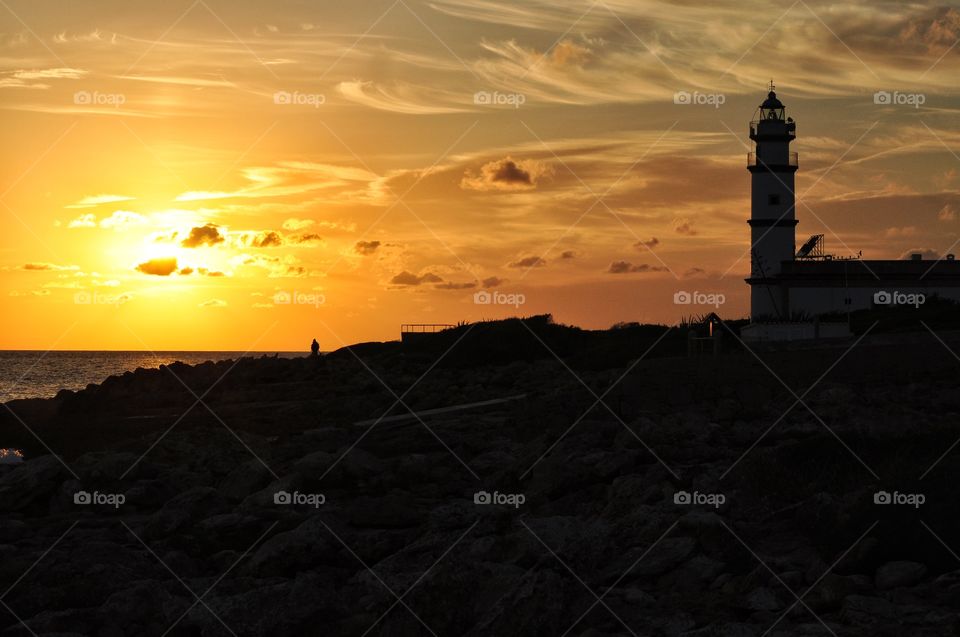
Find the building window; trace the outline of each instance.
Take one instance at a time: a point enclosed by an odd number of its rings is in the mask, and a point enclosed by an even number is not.
[[[769,194],[768,197],[768,205],[780,205],[781,200],[779,194]]]

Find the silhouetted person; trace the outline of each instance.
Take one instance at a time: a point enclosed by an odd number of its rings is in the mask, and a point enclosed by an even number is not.
[[[316,339],[313,339],[312,343],[311,344],[311,355],[315,357],[319,355],[320,346]]]

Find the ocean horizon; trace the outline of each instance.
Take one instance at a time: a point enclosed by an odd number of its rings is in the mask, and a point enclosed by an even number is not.
[[[269,350],[255,351],[221,351],[173,350],[156,352],[137,350],[0,350],[0,403],[16,399],[35,398],[50,398],[63,389],[80,390],[91,384],[99,384],[110,376],[141,368],[156,368],[179,361],[193,365],[209,361],[229,360],[244,356],[253,357],[277,355],[284,358],[292,358],[308,355],[302,351],[297,352]]]

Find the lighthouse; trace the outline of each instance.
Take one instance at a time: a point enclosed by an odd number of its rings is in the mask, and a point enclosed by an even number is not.
[[[790,144],[795,138],[796,125],[792,118],[787,117],[783,103],[778,99],[772,81],[767,98],[759,107],[755,118],[750,124],[750,138],[755,144],[754,151],[748,154],[747,168],[751,174],[751,215],[748,222],[751,228],[751,275],[746,281],[751,287],[751,315],[754,319],[785,320],[790,318],[789,294],[778,282],[783,263],[794,260],[796,219],[795,210],[795,174],[798,168],[798,154],[790,150]]]

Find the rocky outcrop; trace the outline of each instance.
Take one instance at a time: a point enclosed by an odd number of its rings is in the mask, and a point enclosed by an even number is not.
[[[698,361],[643,361],[598,405],[596,401],[624,369],[570,370],[550,359],[498,366],[444,367],[431,371],[402,400],[415,411],[524,394],[524,399],[424,418],[372,421],[408,413],[366,368],[343,354],[326,361],[267,359],[133,372],[76,394],[60,396],[31,423],[61,458],[36,451],[0,476],[0,580],[11,586],[0,612],[3,635],[255,635],[371,634],[753,636],[834,634],[848,636],[957,634],[960,572],[948,547],[960,531],[953,504],[954,453],[933,464],[955,440],[960,391],[952,377],[942,376],[932,350],[923,366],[908,366],[900,356],[853,352],[800,404],[766,368],[748,355]],[[369,367],[400,394],[425,373],[433,360],[368,348]],[[786,352],[765,362],[797,387],[807,387],[823,373],[823,353]],[[177,377],[198,393],[214,387],[205,406],[196,405]]]

